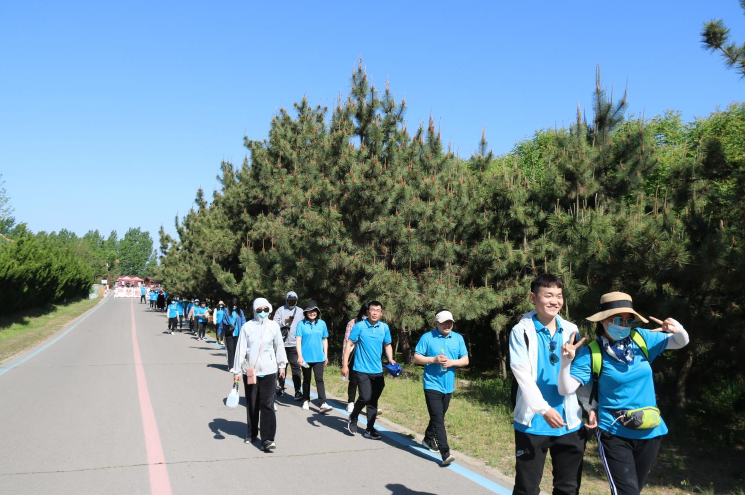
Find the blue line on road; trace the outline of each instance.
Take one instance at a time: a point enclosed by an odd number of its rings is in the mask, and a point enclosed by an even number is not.
[[[70,326],[62,333],[45,344],[39,347],[29,354],[5,367],[0,368],[0,375],[1,375],[23,363],[49,347],[64,337],[78,325],[99,308],[105,304],[113,295],[105,297],[106,299],[81,317],[74,323]]]
[[[454,463],[447,467],[447,468],[494,493],[501,495],[512,495],[511,490],[480,475],[456,463]],[[399,435],[393,435],[385,428],[376,424],[376,429],[388,438],[405,447],[415,449],[420,453],[439,461],[441,457],[423,448],[418,443],[403,440]],[[345,407],[338,407],[331,405],[335,410],[349,417]],[[220,349],[225,349],[225,347],[220,345],[215,341],[206,340],[211,344]],[[360,424],[367,425],[366,418],[360,416],[358,420]],[[288,379],[285,384],[295,384],[292,380]],[[313,398],[317,399],[317,393],[311,392]],[[338,402],[330,399],[327,403],[333,403]]]

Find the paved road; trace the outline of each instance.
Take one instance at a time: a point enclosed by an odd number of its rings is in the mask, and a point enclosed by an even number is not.
[[[168,335],[165,315],[149,311],[136,300],[109,298],[52,344],[0,369],[0,494],[192,494],[235,493],[331,495],[338,494],[470,494],[509,493],[490,475],[458,463],[442,469],[433,456],[414,446],[405,435],[388,430],[380,442],[346,433],[346,414],[340,408],[326,416],[303,410],[287,396],[278,401],[277,451],[268,454],[242,441],[245,435],[245,406],[232,409],[223,406],[230,384],[224,352],[212,343],[196,341],[187,334]]]

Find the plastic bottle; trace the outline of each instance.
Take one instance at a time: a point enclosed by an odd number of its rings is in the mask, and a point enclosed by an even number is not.
[[[309,368],[309,364],[305,361],[303,361],[303,364],[301,366],[305,368]]]
[[[342,379],[344,381],[348,381],[348,376],[343,376]]]
[[[442,364],[441,365],[441,371],[446,372],[448,371],[448,367],[446,365]],[[445,353],[444,349],[441,349],[441,355],[445,355]]]

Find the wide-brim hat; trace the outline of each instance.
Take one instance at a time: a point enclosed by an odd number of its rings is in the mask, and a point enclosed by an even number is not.
[[[633,309],[633,302],[631,296],[625,293],[619,292],[612,292],[603,295],[600,300],[600,311],[591,316],[586,318],[589,321],[598,322],[616,314],[629,313],[636,315],[642,322],[647,323],[647,319]]]
[[[318,312],[318,318],[320,318],[320,316],[321,312],[317,302],[313,300],[309,300],[304,306],[303,312],[304,314],[314,310]]]

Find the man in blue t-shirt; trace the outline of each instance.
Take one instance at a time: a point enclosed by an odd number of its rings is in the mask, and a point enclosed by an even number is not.
[[[512,495],[538,495],[547,452],[550,452],[553,466],[553,495],[577,495],[579,492],[586,435],[578,399],[582,397],[584,404],[589,396],[586,388],[563,397],[559,392],[558,385],[562,345],[580,339],[576,325],[562,318],[559,313],[563,306],[563,283],[558,277],[548,274],[541,274],[531,282],[530,300],[536,309],[522,316],[510,333],[510,366],[519,387],[515,401],[514,420],[516,459],[515,487]],[[588,427],[597,427],[597,411],[590,411]]]
[[[464,340],[461,335],[453,331],[454,320],[451,312],[443,309],[438,311],[435,315],[436,329],[423,334],[415,350],[414,363],[424,366],[423,382],[425,398],[430,419],[429,423],[424,435],[423,446],[433,452],[441,452],[443,467],[451,464],[455,459],[449,448],[444,420],[454,389],[456,368],[466,366],[470,363]]]
[[[171,335],[175,331],[177,322],[178,312],[178,302],[170,300],[169,299],[167,308],[168,324],[168,331]]]
[[[141,296],[140,300],[140,304],[145,303],[146,289],[144,285],[143,284],[140,288]]]
[[[350,334],[343,356],[341,373],[345,377],[349,375],[349,358],[353,350],[356,349],[353,370],[358,381],[359,391],[359,396],[349,417],[348,430],[352,435],[356,434],[358,417],[363,408],[366,408],[367,420],[367,426],[364,437],[380,441],[381,437],[374,427],[377,412],[378,400],[385,386],[381,358],[384,349],[390,365],[394,365],[390,331],[387,324],[380,321],[383,313],[383,305],[377,300],[368,303],[368,318],[355,324]]]

